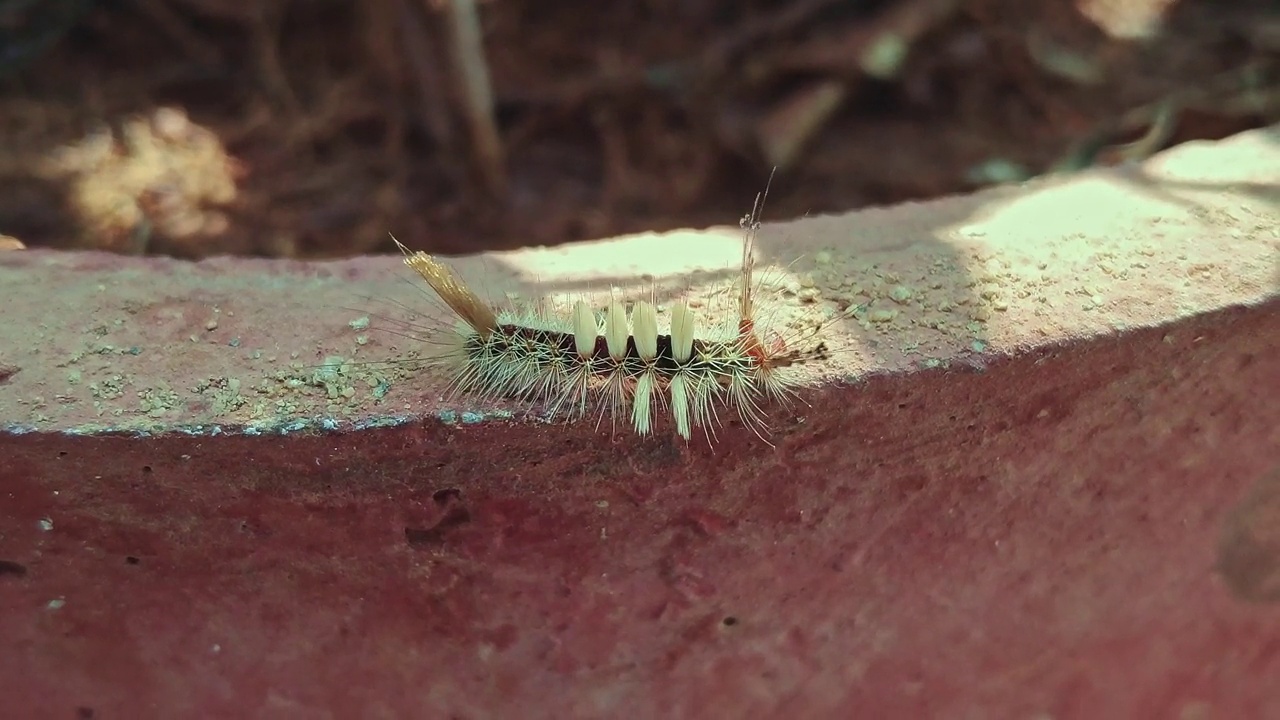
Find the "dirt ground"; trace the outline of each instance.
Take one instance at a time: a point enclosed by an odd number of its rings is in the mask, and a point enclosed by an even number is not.
[[[565,242],[635,231],[735,223],[776,168],[765,220],[943,195],[1047,172],[1138,158],[1185,140],[1220,137],[1280,119],[1280,14],[1272,1],[1149,0],[870,0],[856,4],[823,0],[624,0],[597,4],[528,0],[373,0],[270,0],[254,4],[225,0],[8,0],[0,3],[0,249],[4,242],[197,257],[226,253],[311,258],[390,250],[389,232],[413,246],[449,252]]]

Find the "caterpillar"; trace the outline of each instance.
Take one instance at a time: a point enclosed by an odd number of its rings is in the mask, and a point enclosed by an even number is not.
[[[582,420],[596,413],[598,423],[608,417],[612,426],[627,425],[640,437],[654,433],[659,415],[665,411],[679,436],[688,442],[697,430],[712,438],[722,412],[728,409],[761,438],[767,425],[766,405],[788,405],[806,376],[795,371],[800,365],[827,357],[825,342],[804,350],[789,347],[781,334],[763,329],[757,319],[754,282],[758,200],[755,209],[739,223],[743,230],[742,259],[735,306],[726,322],[708,324],[689,301],[676,301],[662,319],[652,299],[626,304],[614,296],[601,308],[579,299],[568,308],[548,308],[545,304],[499,309],[482,299],[450,266],[424,251],[413,251],[393,238],[405,262],[458,318],[445,349],[434,361],[444,367],[455,393],[491,400],[506,398],[541,406],[549,419]]]

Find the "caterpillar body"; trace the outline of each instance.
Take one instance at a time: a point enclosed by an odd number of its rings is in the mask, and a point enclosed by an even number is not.
[[[598,422],[608,418],[612,426],[626,425],[643,437],[654,432],[658,415],[668,414],[678,436],[688,441],[697,430],[713,439],[722,412],[728,409],[763,438],[768,405],[788,405],[805,376],[795,371],[800,365],[827,356],[824,343],[803,351],[790,348],[779,334],[761,330],[755,318],[753,241],[759,226],[754,213],[741,221],[744,231],[742,262],[735,306],[727,321],[707,324],[688,301],[675,302],[662,317],[652,301],[625,303],[613,297],[601,308],[580,299],[559,311],[542,305],[499,310],[484,300],[446,264],[426,252],[412,251],[396,240],[406,263],[458,317],[446,349],[437,359],[450,376],[454,392],[488,400],[509,398],[544,407],[547,416],[576,422],[595,415]]]

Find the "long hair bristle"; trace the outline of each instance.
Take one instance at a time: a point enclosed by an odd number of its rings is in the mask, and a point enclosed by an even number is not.
[[[738,330],[741,341],[750,353],[759,360],[764,358],[762,346],[755,330],[753,292],[754,288],[753,275],[755,260],[755,242],[760,225],[760,220],[776,167],[771,173],[763,192],[757,195],[750,213],[739,222],[743,232],[743,241],[738,310]]]
[[[449,267],[441,263],[427,253],[420,251],[411,251],[393,237],[394,242],[404,255],[404,263],[411,268],[428,283],[441,299],[464,321],[474,329],[481,338],[487,338],[498,326],[497,319],[492,309],[469,288]]]

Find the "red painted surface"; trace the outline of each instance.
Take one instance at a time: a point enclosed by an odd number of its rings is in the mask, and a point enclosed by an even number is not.
[[[993,363],[985,370],[929,371],[813,393],[804,420],[779,432],[775,450],[735,431],[714,451],[657,440],[610,444],[588,428],[496,424],[452,429],[429,425],[329,436],[111,438],[50,435],[0,436],[0,673],[7,716],[28,718],[739,717],[1280,717],[1280,401],[1280,307],[1274,304]]]

